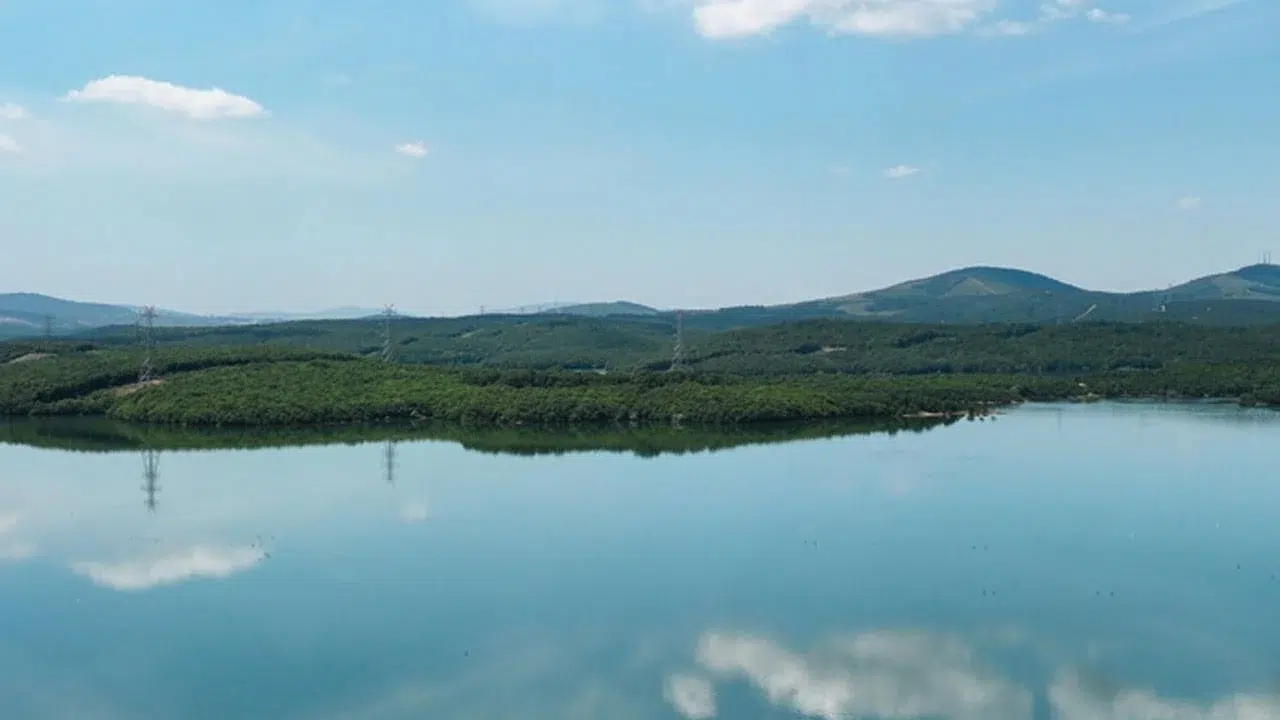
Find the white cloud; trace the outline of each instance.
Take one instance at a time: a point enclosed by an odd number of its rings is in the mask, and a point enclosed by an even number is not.
[[[707,720],[716,716],[716,706],[714,688],[708,680],[693,675],[676,674],[668,677],[664,684],[664,697],[681,715],[690,720]]]
[[[1202,204],[1202,198],[1195,196],[1185,196],[1178,199],[1176,203],[1177,207],[1182,210],[1193,210],[1199,208]]]
[[[29,113],[25,107],[11,103],[0,104],[0,120],[21,120],[29,117]]]
[[[701,0],[694,10],[695,24],[699,33],[709,38],[730,38],[761,34],[803,18],[836,34],[925,37],[962,31],[996,8],[999,0]]]
[[[921,171],[919,168],[907,165],[898,165],[887,169],[883,173],[886,178],[893,179],[903,179],[917,174]]]
[[[5,134],[0,134],[0,154],[15,154],[20,153],[22,149],[15,139]]]
[[[1099,23],[1122,24],[1130,21],[1130,16],[1125,13],[1107,11],[1100,8],[1092,8],[1086,13],[1086,17],[1092,22]]]
[[[121,591],[137,591],[198,578],[224,579],[254,566],[265,557],[264,551],[256,547],[234,548],[213,548],[197,546],[188,550],[148,560],[113,564],[90,562],[73,563],[72,570],[77,574],[88,577],[96,584]]]
[[[953,720],[1024,720],[1032,715],[1032,693],[1011,681],[981,668],[965,645],[943,637],[920,633],[875,632],[857,636],[819,652],[800,655],[765,639],[747,635],[709,633],[701,638],[696,657],[705,670],[725,680],[744,679],[761,691],[771,703],[781,709],[824,720],[840,720],[853,717],[872,717],[888,720],[929,717]]]
[[[423,158],[428,154],[428,150],[425,144],[421,141],[401,143],[395,147],[396,152],[414,158]]]
[[[420,523],[426,521],[429,517],[429,511],[426,503],[417,501],[406,504],[400,511],[400,519],[405,522],[410,523]]]
[[[230,119],[260,117],[268,114],[260,104],[246,97],[229,93],[219,88],[195,89],[136,76],[113,75],[88,83],[83,89],[69,91],[63,99],[69,101],[92,102],[144,105],[183,115],[198,120]]]

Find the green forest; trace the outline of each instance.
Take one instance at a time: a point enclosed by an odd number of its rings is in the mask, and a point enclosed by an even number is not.
[[[181,338],[165,335],[153,351],[158,381],[138,384],[141,350],[123,341],[0,342],[0,416],[100,416],[122,421],[179,426],[296,426],[407,421],[457,423],[469,426],[735,424],[811,420],[900,418],[934,414],[980,414],[992,407],[1018,402],[1117,398],[1227,398],[1251,405],[1280,405],[1280,326],[1218,327],[1171,323],[1125,324],[930,326],[819,320],[686,336],[685,362],[671,369],[672,336],[663,321],[621,322],[610,319],[566,318],[535,323],[512,337],[509,327],[473,327],[458,319],[446,334],[410,336],[400,327],[401,346],[430,345],[434,360],[385,362],[370,358],[369,346],[342,349],[353,337],[319,332],[312,343],[285,342],[303,336],[291,325],[188,331]],[[527,342],[529,359],[521,365],[519,341]]]
[[[686,318],[683,340],[686,364],[691,370],[754,375],[785,375],[817,372],[917,374],[939,372],[1033,373],[1107,371],[1126,367],[1150,369],[1181,361],[1252,364],[1273,362],[1280,354],[1280,325],[1210,326],[1170,322],[970,325],[935,325],[819,319],[716,331],[699,328]],[[394,358],[399,363],[485,368],[591,370],[626,372],[668,369],[677,330],[671,317],[636,317],[622,318],[482,316],[469,318],[397,319],[390,326]],[[384,324],[377,320],[295,322],[233,327],[156,329],[156,338],[162,348],[261,346],[375,357],[382,351]],[[117,328],[88,335],[85,340],[102,347],[126,348],[139,343],[135,328]]]

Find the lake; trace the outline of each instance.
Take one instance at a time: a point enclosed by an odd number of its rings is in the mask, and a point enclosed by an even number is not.
[[[115,427],[10,423],[0,450],[0,716],[6,720],[343,719],[667,719],[880,718],[1124,720],[1259,720],[1280,717],[1280,414],[1218,405],[1098,405],[1022,406],[992,420],[885,434],[866,427],[705,437],[673,430],[640,439],[540,438],[534,433],[415,440],[411,431],[370,442],[195,451],[167,447],[253,445],[253,437],[171,439]],[[596,441],[622,451],[585,451]]]

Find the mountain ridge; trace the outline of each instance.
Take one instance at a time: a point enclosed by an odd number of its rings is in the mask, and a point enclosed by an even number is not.
[[[1262,263],[1199,277],[1163,290],[1116,292],[1091,290],[1025,269],[984,265],[964,267],[871,290],[787,304],[685,310],[686,319],[692,326],[710,329],[775,323],[801,319],[830,318],[917,323],[1063,323],[1086,318],[1098,321],[1142,321],[1162,319],[1233,324],[1280,322],[1280,265]],[[46,318],[52,316],[54,334],[65,335],[96,328],[134,324],[138,306],[71,301],[35,293],[0,294],[0,338],[41,336],[46,330]],[[164,327],[205,327],[313,320],[361,320],[381,313],[377,310],[347,307],[312,313],[250,313],[210,316],[160,309],[155,324]],[[600,302],[530,306],[494,315],[656,318],[672,315],[676,312],[624,300]]]

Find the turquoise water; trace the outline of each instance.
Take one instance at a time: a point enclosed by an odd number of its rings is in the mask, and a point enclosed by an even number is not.
[[[965,422],[920,433],[865,434],[654,457],[608,451],[526,456],[474,452],[442,441],[201,452],[77,452],[0,444],[0,718],[169,720],[180,718],[385,719],[932,718],[992,720],[1007,718],[1231,720],[1280,719],[1280,415],[1216,406],[1025,406],[990,422]]]

